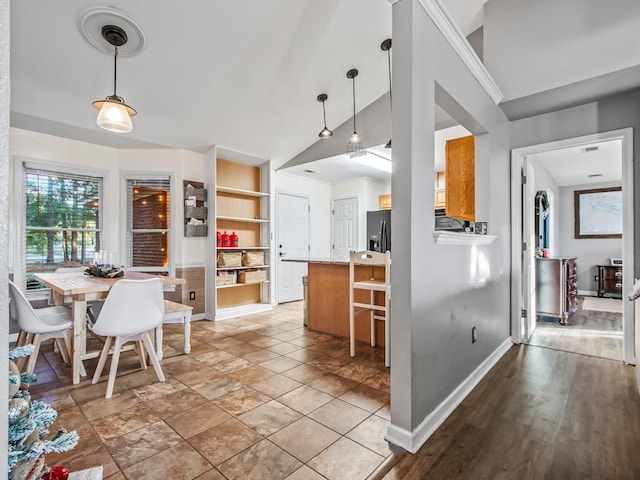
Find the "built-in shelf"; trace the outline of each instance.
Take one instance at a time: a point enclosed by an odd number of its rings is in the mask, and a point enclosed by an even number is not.
[[[255,266],[250,266],[230,267],[220,267],[216,268],[216,271],[240,270],[253,269],[265,268],[269,268],[269,265],[257,265]]]
[[[265,192],[254,191],[234,188],[229,187],[217,186],[216,191],[220,193],[228,193],[232,194],[248,196],[257,197],[264,197],[269,195],[269,193]]]
[[[270,221],[267,219],[255,219],[239,217],[227,216],[218,215],[216,218],[218,220],[223,220],[240,222],[255,223],[267,223]]]
[[[239,246],[237,247],[217,247],[218,250],[261,250],[259,249],[265,250],[271,248],[267,246]]]
[[[435,243],[437,244],[450,245],[485,245],[493,243],[497,236],[489,235],[481,235],[472,233],[454,232],[441,230],[441,231],[436,230],[433,234]]]
[[[265,284],[270,282],[266,280],[264,281],[259,282],[243,283],[237,283],[226,285],[220,285],[216,286],[216,289],[224,289],[238,287],[248,286],[252,285]]]

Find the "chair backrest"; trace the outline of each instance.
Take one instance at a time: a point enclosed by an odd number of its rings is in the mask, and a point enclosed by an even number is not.
[[[390,286],[390,275],[391,255],[388,249],[385,253],[364,250],[366,251],[350,252],[350,275],[351,281],[353,281],[354,271],[354,265],[379,266],[385,266],[385,284]]]
[[[46,322],[42,321],[35,311],[32,306],[23,293],[10,279],[9,281],[10,311],[10,318],[18,322],[20,329],[28,333],[40,332],[43,326]]]
[[[164,305],[162,281],[159,277],[154,279],[137,280],[123,279],[115,282],[108,294],[92,329],[96,334],[106,336],[126,336],[138,334],[155,328],[162,323],[164,315]]]

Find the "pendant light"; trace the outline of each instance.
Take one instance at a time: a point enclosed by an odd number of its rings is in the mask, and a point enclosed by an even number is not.
[[[328,138],[333,136],[333,132],[327,128],[326,121],[325,102],[328,98],[328,96],[325,92],[317,96],[317,101],[322,103],[323,111],[324,128],[320,132],[318,136],[322,139]]]
[[[346,153],[350,155],[351,158],[359,156],[366,155],[366,152],[363,147],[360,136],[357,132],[356,127],[356,118],[355,95],[355,79],[358,74],[358,69],[351,69],[346,74],[347,78],[352,79],[353,91],[353,132],[349,140]]]
[[[136,114],[135,110],[125,103],[124,99],[116,95],[117,71],[117,65],[118,47],[127,43],[127,33],[121,28],[114,25],[106,25],[102,27],[102,36],[108,43],[114,46],[114,90],[113,95],[108,96],[103,100],[94,101],[92,105],[99,110],[97,121],[98,126],[106,130],[116,133],[128,133],[132,131],[133,127],[131,117]]]
[[[392,111],[392,90],[391,85],[392,87],[391,66],[391,60],[390,56],[392,45],[392,41],[390,38],[385,40],[381,44],[381,50],[386,51],[388,55],[388,67],[389,87],[390,111]],[[392,140],[391,139],[385,144],[385,148],[391,148],[392,144]]]

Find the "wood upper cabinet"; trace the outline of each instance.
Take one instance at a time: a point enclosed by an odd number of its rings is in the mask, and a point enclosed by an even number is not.
[[[392,198],[391,194],[384,194],[378,196],[379,205],[379,209],[382,210],[390,210],[392,205]]]
[[[446,201],[445,210],[447,216],[469,221],[475,221],[475,145],[474,136],[468,136],[446,141],[445,148],[445,173],[447,185],[445,192]]]

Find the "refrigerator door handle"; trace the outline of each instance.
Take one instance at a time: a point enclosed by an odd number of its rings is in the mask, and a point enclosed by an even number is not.
[[[387,223],[384,219],[381,223],[381,231],[380,252],[384,253],[385,252],[387,251]]]

